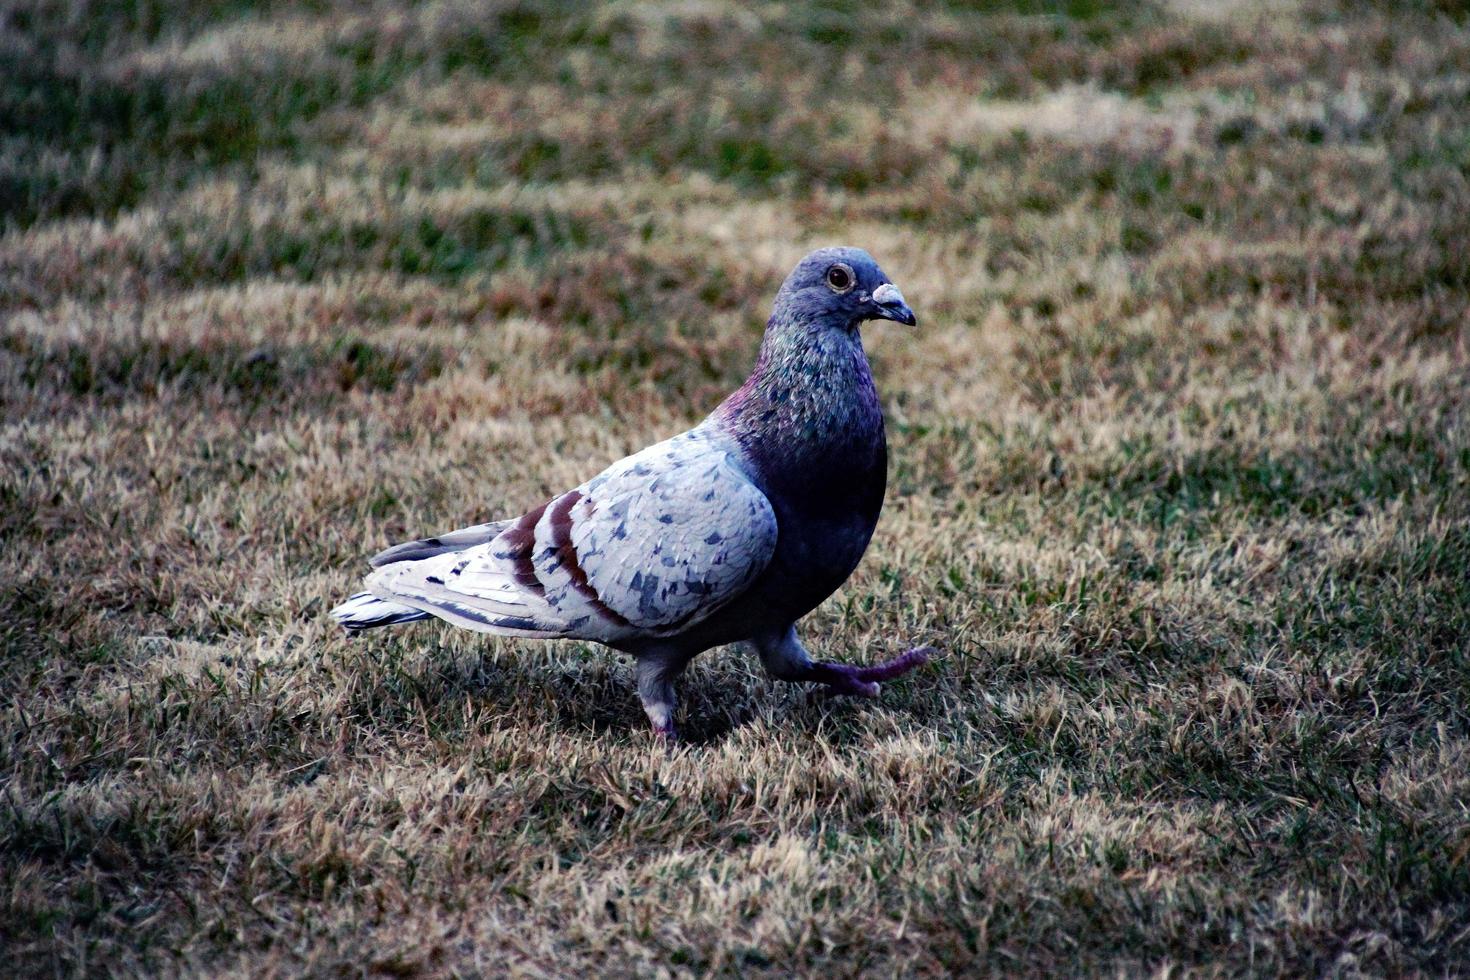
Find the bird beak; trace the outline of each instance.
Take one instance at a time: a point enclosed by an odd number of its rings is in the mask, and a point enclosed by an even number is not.
[[[884,283],[875,289],[871,298],[874,308],[874,317],[895,321],[910,326],[916,326],[917,321],[915,315],[906,303],[899,289],[891,283]]]

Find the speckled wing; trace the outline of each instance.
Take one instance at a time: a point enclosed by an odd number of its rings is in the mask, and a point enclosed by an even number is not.
[[[590,481],[510,523],[490,541],[465,550],[384,566],[367,581],[372,592],[471,628],[513,635],[591,639],[607,642],[675,634],[698,623],[742,593],[768,563],[776,546],[777,524],[769,501],[741,470],[717,436],[697,428],[618,462]]]

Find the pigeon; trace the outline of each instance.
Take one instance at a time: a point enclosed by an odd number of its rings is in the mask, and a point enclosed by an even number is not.
[[[885,320],[916,327],[916,316],[867,251],[837,246],[816,250],[800,261],[778,290],[754,367],[747,380],[697,426],[615,463],[590,480],[523,514],[393,546],[375,556],[363,590],[330,612],[350,632],[429,619],[502,636],[595,641],[633,656],[639,697],[656,733],[673,743],[676,680],[695,656],[713,647],[742,641],[754,647],[767,673],[780,681],[820,683],[827,693],[877,698],[881,683],[924,664],[932,651],[922,646],[869,668],[813,659],[798,637],[795,624],[834,592],[855,570],[874,532],[885,495],[887,448],[880,403],[858,328],[864,321]]]

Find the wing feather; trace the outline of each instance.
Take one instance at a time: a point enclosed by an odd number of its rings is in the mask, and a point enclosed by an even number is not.
[[[418,608],[470,628],[530,636],[558,636],[609,641],[674,634],[704,619],[742,593],[768,563],[775,548],[778,528],[771,505],[738,465],[729,447],[703,429],[696,429],[616,463],[595,478],[513,522],[503,522],[493,538],[460,550],[387,564],[368,580],[374,594]]]
[[[497,521],[473,526],[428,538],[401,543],[388,548],[369,559],[370,565],[376,568],[399,562],[420,560],[444,553],[461,551],[469,547],[489,541],[501,532],[511,522]]]

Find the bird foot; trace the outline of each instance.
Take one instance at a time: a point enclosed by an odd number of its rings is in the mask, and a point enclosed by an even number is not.
[[[827,662],[816,665],[820,670],[819,681],[825,685],[824,696],[848,696],[875,698],[881,693],[880,681],[890,680],[927,663],[934,651],[928,647],[917,647],[880,664],[862,668],[846,664]]]
[[[653,728],[656,742],[671,752],[678,744],[678,737],[676,729],[672,721],[661,724],[655,724]]]

